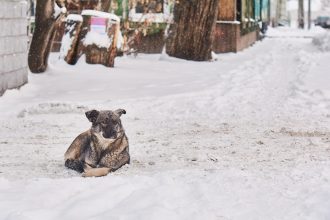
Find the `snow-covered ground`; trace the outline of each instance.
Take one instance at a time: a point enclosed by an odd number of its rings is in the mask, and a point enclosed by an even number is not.
[[[330,219],[330,52],[322,50],[312,43],[312,37],[322,31],[305,32],[288,29],[278,29],[269,31],[269,36],[245,51],[234,54],[219,54],[217,62],[193,62],[170,58],[164,55],[146,55],[118,58],[114,70],[97,65],[87,65],[82,61],[76,66],[70,66],[57,59],[58,54],[52,54],[49,71],[45,74],[29,76],[29,84],[18,90],[8,91],[0,100],[0,219],[13,220],[60,219],[130,219],[134,220],[173,219],[282,219]],[[90,126],[83,113],[91,108],[102,109],[126,108],[128,114],[121,117],[130,142],[131,164],[110,175],[100,178],[81,178],[79,174],[64,167],[63,154],[74,138]]]

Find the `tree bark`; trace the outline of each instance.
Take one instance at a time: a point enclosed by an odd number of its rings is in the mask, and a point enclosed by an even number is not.
[[[54,0],[44,0],[42,1],[37,1],[36,10],[36,21],[35,25],[36,25],[34,34],[31,43],[28,58],[28,62],[31,72],[36,73],[40,73],[44,72],[47,68],[47,62],[51,47],[51,43],[54,35],[55,28],[55,24],[56,20],[53,16],[54,14]]]
[[[100,0],[100,6],[99,10],[104,12],[108,12],[110,7],[111,1],[112,0]]]
[[[112,42],[110,46],[107,48],[101,47],[101,48],[94,44],[90,45],[84,45],[84,40],[90,30],[89,27],[91,17],[89,16],[83,16],[83,21],[77,44],[78,44],[76,48],[77,49],[76,53],[75,51],[76,57],[75,61],[77,62],[81,55],[84,54],[86,55],[86,63],[91,64],[101,64],[108,67],[114,67],[114,61],[116,56],[117,50],[116,46],[117,44],[117,36],[119,29],[119,24],[111,24],[111,28],[109,28],[107,34],[109,38],[112,38]]]
[[[67,63],[72,65],[76,63],[78,59],[77,52],[77,48],[78,44],[79,34],[81,31],[82,22],[80,21],[67,20],[64,34],[69,36],[70,40],[71,40],[71,44],[70,48],[67,52],[67,54],[62,54],[66,56],[65,57],[64,59]]]
[[[166,49],[168,55],[179,58],[197,61],[206,61],[211,59],[213,32],[215,26],[218,13],[218,6],[219,0],[181,0],[176,3],[174,10],[174,24],[171,25],[168,40],[167,38]]]
[[[79,29],[76,33],[76,37],[74,44],[71,45],[71,56],[69,64],[74,65],[75,65],[81,56],[81,55],[85,53],[85,47],[83,43],[86,36],[90,29],[90,16],[83,16],[83,21],[80,28]]]
[[[85,1],[77,0],[67,0],[67,8],[69,12],[80,14],[82,10],[97,10],[101,11],[108,12],[109,8],[110,8],[111,0],[83,0]]]

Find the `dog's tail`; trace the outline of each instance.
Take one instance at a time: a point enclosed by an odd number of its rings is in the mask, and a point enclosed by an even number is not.
[[[67,159],[65,162],[65,166],[68,168],[72,169],[81,173],[84,172],[84,166],[83,162],[79,161],[80,160]]]

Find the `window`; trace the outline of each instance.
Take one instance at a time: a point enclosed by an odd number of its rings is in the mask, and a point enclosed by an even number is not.
[[[242,21],[242,15],[241,17],[242,13],[241,0],[238,0],[236,4],[236,14],[237,12],[236,16],[236,20],[238,21]]]

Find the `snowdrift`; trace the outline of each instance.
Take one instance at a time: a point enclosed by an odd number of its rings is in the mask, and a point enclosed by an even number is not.
[[[312,41],[312,43],[316,46],[322,51],[328,51],[326,52],[330,51],[330,32],[324,32],[326,33],[319,34],[314,37]]]

